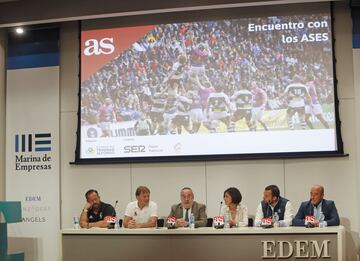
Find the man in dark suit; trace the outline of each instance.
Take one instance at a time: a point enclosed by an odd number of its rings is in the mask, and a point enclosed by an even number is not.
[[[206,206],[203,204],[198,203],[194,200],[194,196],[193,192],[191,188],[185,187],[180,192],[181,203],[172,206],[170,211],[169,217],[176,217],[176,227],[185,227],[189,226],[190,215],[193,214],[195,219],[195,227],[205,227],[207,223]]]
[[[320,185],[314,185],[311,189],[310,196],[310,200],[302,203],[293,221],[293,226],[308,226],[312,227],[331,226],[337,226],[340,222],[337,210],[334,201],[324,199],[324,187]]]

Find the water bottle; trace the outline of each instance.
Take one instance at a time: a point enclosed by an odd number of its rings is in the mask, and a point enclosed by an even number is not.
[[[273,219],[273,227],[277,228],[278,227],[280,226],[279,221],[279,216],[277,212],[274,212],[272,219]]]
[[[230,216],[229,212],[226,212],[224,215],[224,228],[230,228]]]
[[[325,227],[325,222],[324,224],[325,217],[323,213],[324,212],[320,212],[319,219],[319,227],[321,228]]]
[[[115,226],[114,224],[114,229],[120,229],[119,221],[118,217],[116,217]]]
[[[74,224],[74,229],[80,229],[79,221],[79,217],[78,216],[74,216],[73,220]]]
[[[195,227],[195,218],[193,213],[191,213],[189,221],[189,227],[190,229],[194,229]]]

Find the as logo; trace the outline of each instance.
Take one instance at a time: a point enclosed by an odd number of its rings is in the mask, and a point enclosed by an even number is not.
[[[113,53],[115,49],[114,45],[113,44],[114,41],[113,38],[104,38],[100,40],[94,39],[89,39],[83,44],[85,45],[84,54],[86,56],[99,55],[103,54],[107,55]]]

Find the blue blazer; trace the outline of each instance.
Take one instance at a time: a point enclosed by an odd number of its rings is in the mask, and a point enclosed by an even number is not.
[[[328,226],[336,226],[340,224],[340,220],[338,214],[334,201],[330,200],[327,200],[323,199],[322,202],[322,211],[325,217],[325,221],[326,221]],[[313,215],[313,206],[310,201],[305,201],[307,202],[302,202],[302,203],[294,219],[293,220],[293,226],[305,226],[305,216],[309,216]]]

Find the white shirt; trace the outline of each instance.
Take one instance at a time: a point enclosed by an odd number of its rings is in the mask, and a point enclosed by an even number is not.
[[[308,90],[306,85],[299,83],[293,83],[287,86],[285,91],[290,99],[289,102],[289,107],[294,108],[304,107],[305,105],[305,100],[308,95]]]
[[[280,227],[286,227],[291,226],[293,217],[294,217],[294,213],[292,205],[290,201],[287,201],[285,208],[284,219],[279,221]],[[261,226],[261,223],[263,216],[264,218],[263,213],[261,203],[260,203],[257,208],[254,225],[258,227]],[[270,206],[273,212],[274,208],[274,206],[273,208],[270,204]]]
[[[171,79],[177,80],[185,78],[184,77],[184,71],[185,70],[181,71],[179,69],[182,65],[184,69],[184,66],[178,62],[177,62],[175,63],[174,63],[172,67],[172,71],[174,72],[172,76],[171,75]]]
[[[317,206],[313,206],[314,215],[316,218],[316,220],[320,221],[320,215],[323,214],[322,211],[322,202],[320,202]],[[322,221],[323,225],[324,226],[326,227],[327,226],[327,222],[326,221]],[[307,223],[305,220],[305,224]]]
[[[136,223],[141,224],[146,223],[149,221],[150,217],[157,217],[157,210],[158,208],[156,203],[152,201],[149,202],[149,204],[140,209],[138,205],[138,201],[134,201],[129,203],[128,204],[125,211],[125,216],[131,217]]]
[[[248,226],[248,211],[247,207],[241,204],[237,205],[236,214],[234,221],[238,224],[238,227],[243,227]],[[229,207],[225,205],[223,205],[220,212],[220,215],[226,217],[231,217],[231,215]]]
[[[185,221],[186,217],[186,208],[182,207],[183,209],[183,218]],[[192,211],[191,213],[191,208],[189,208],[188,213],[188,220],[190,220],[190,218]]]

